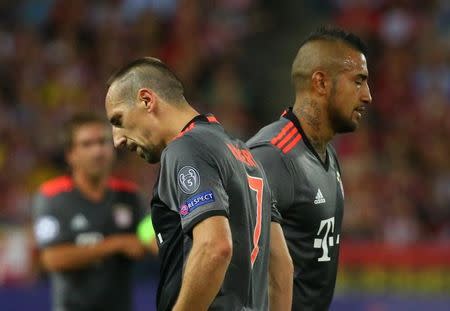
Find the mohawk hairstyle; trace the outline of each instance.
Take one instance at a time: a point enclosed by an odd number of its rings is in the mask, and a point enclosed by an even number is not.
[[[367,47],[364,43],[359,37],[352,33],[336,27],[328,26],[322,26],[313,32],[309,34],[307,38],[301,43],[300,48],[309,42],[321,40],[328,41],[335,41],[344,43],[348,45],[356,50],[360,52],[365,56],[367,56]]]
[[[168,66],[158,59],[151,57],[144,57],[135,60],[127,64],[114,73],[107,81],[107,88],[111,87],[112,84],[125,80],[131,76],[133,79],[131,88],[144,87],[152,88],[156,93],[164,99],[172,103],[179,101],[184,95],[184,88],[179,78],[170,70]]]

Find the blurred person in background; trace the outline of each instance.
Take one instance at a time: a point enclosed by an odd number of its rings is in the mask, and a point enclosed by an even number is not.
[[[327,310],[333,297],[338,265],[340,237],[344,205],[344,193],[340,168],[335,150],[329,143],[336,134],[354,131],[358,126],[366,105],[371,104],[371,95],[367,81],[368,75],[365,46],[357,36],[338,29],[320,28],[303,41],[292,65],[292,77],[296,94],[294,106],[286,110],[279,120],[261,129],[248,143],[256,159],[260,160],[266,172],[281,213],[283,229],[294,264],[295,269],[294,273],[293,310]]]
[[[131,150],[150,163],[161,163],[159,178],[154,189],[152,204],[152,214],[160,252],[161,266],[160,281],[157,296],[157,311],[178,310],[269,310],[269,288],[270,290],[270,310],[289,310],[291,305],[292,287],[290,283],[293,267],[278,219],[279,215],[272,200],[263,170],[254,160],[244,143],[229,136],[213,115],[201,115],[185,100],[183,84],[164,63],[154,58],[142,58],[127,64],[110,78],[105,103],[106,113],[113,127],[114,146]]]
[[[148,249],[156,251],[155,241],[151,242],[151,221],[145,217],[142,201],[137,192],[137,186],[131,182],[110,177],[114,156],[110,131],[103,119],[94,115],[80,113],[72,117],[67,124],[64,135],[67,162],[71,170],[71,174],[53,179],[44,183],[40,188],[33,205],[35,238],[40,249],[40,258],[45,269],[50,272],[52,284],[53,310],[132,310],[131,266],[132,261],[143,257]],[[146,238],[138,239],[137,230],[142,234],[150,235]]]

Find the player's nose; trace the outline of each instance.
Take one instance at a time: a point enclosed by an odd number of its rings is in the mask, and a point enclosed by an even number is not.
[[[367,84],[362,94],[362,96],[361,100],[366,104],[371,104],[372,100],[372,98],[369,86]]]
[[[118,128],[113,127],[112,133],[113,137],[113,143],[115,148],[123,148],[125,145],[126,147],[126,138],[121,132]]]

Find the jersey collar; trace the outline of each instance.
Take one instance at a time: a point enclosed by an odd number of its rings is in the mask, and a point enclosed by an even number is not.
[[[192,127],[195,123],[199,122],[214,123],[219,123],[218,121],[213,114],[209,113],[207,114],[201,114],[196,116],[187,123],[184,127],[181,132],[187,131],[186,130],[190,127]]]
[[[193,129],[198,122],[211,123],[215,123],[219,124],[218,120],[217,120],[213,114],[207,113],[209,114],[198,115],[196,116],[185,125],[181,131],[174,139],[174,140],[182,136],[187,132],[188,132]]]
[[[302,128],[299,120],[295,114],[294,115],[292,107],[288,107],[282,114],[281,117],[290,120],[294,125],[297,129],[303,138],[304,143],[322,165],[326,171],[328,171],[329,165],[329,159],[328,148],[327,151],[325,162],[323,162],[318,154],[310,142],[307,136],[304,132]]]

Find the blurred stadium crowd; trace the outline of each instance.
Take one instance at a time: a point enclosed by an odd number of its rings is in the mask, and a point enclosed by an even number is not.
[[[303,27],[288,37],[290,57],[279,60],[279,56],[249,65],[242,65],[248,55],[257,55],[259,47],[253,38],[267,36],[264,45],[271,46],[271,39],[281,35],[276,1],[232,0],[195,1],[187,0],[135,0],[95,1],[20,0],[0,2],[0,214],[0,229],[29,226],[31,197],[42,181],[65,171],[64,158],[59,140],[59,128],[74,111],[87,110],[102,114],[106,80],[114,70],[131,59],[145,55],[155,56],[167,62],[185,83],[188,98],[199,110],[213,112],[229,131],[243,139],[250,138],[264,123],[279,117],[267,111],[281,111],[293,102],[290,83],[286,83],[282,89],[276,89],[266,81],[289,79],[289,68],[270,71],[280,62],[290,64],[301,37],[322,22],[339,25],[360,35],[369,45],[370,86],[374,100],[365,125],[357,133],[343,136],[335,141],[343,168],[346,195],[345,228],[347,239],[372,240],[403,245],[421,240],[438,240],[448,244],[450,236],[450,6],[448,1],[405,1],[397,0],[355,1],[349,0],[305,1],[307,10],[298,12],[299,19],[312,11],[314,17],[298,22]],[[137,180],[145,194],[149,195],[158,167],[146,165],[134,155],[119,154],[115,174]],[[27,239],[15,237],[7,243],[11,249],[21,249],[16,243],[26,243]],[[260,97],[263,92],[279,95],[284,100],[273,102]],[[4,248],[7,235],[0,233],[0,244]],[[270,72],[270,79],[259,76],[260,72]]]

